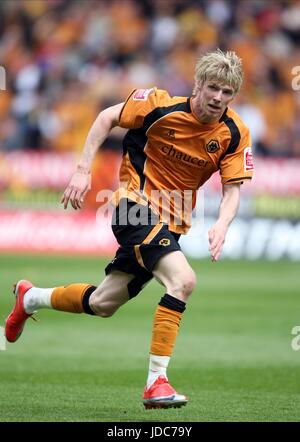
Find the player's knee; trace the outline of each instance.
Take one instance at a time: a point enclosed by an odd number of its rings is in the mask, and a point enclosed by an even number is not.
[[[113,309],[108,309],[106,310],[102,308],[102,309],[99,310],[99,314],[97,314],[103,318],[107,318],[111,317],[115,313],[116,309],[112,310]]]
[[[98,293],[97,289],[91,296],[89,300],[89,303],[90,307],[95,314],[104,318],[107,318],[112,316],[118,308],[119,306],[114,304],[110,301],[106,300],[103,299],[103,296],[101,296],[101,292]]]
[[[191,269],[188,271],[176,276],[171,282],[170,292],[175,296],[176,296],[185,301],[187,300],[187,299],[192,293],[195,287],[196,283],[196,276],[193,270]]]
[[[196,283],[196,277],[195,273],[191,268],[190,271],[188,274],[184,275],[183,282],[182,280],[183,291],[186,296],[190,296],[192,293],[195,287]]]
[[[105,318],[111,317],[114,314],[118,307],[110,305],[110,304],[106,302],[102,302],[100,301],[95,298],[92,300],[90,300],[90,306],[94,313],[98,316]]]

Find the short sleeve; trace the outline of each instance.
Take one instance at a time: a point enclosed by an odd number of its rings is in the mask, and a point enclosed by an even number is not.
[[[221,176],[222,184],[226,184],[241,183],[246,179],[252,179],[254,169],[252,153],[252,147],[251,137],[248,129],[246,127],[241,135],[241,138],[237,147],[233,153],[227,153],[220,163],[220,172]]]
[[[150,89],[135,89],[130,93],[125,102],[120,114],[119,121],[119,126],[124,128],[131,129],[137,129],[143,126],[145,116],[149,114],[153,110],[157,107],[157,88],[152,88]]]

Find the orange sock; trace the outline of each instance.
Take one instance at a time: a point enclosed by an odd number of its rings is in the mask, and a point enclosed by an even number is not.
[[[88,284],[79,283],[77,284],[72,284],[65,286],[58,287],[53,290],[51,297],[51,302],[53,309],[67,312],[76,313],[81,313],[85,312],[90,314],[94,314],[89,307],[88,303],[88,299],[91,293],[97,288],[93,286]]]
[[[152,336],[150,352],[151,354],[161,356],[171,356],[172,354],[179,328],[179,327],[183,312],[185,309],[185,303],[167,294],[162,298],[157,308],[154,316]]]

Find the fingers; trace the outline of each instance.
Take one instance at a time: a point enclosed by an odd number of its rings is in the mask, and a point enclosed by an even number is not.
[[[209,250],[211,255],[211,259],[213,263],[214,262],[217,261],[221,254],[223,245],[225,239],[223,235],[218,234],[215,230],[211,229],[209,232],[209,241],[210,245]]]
[[[71,206],[76,210],[81,208],[85,198],[86,194],[91,188],[91,174],[82,173],[77,170],[73,175],[62,197],[61,202],[66,210],[70,201]]]
[[[222,243],[219,247],[212,252],[211,253],[211,260],[212,262],[216,262],[219,258],[221,254],[222,250]]]
[[[70,201],[72,206],[76,211],[79,207],[80,209],[79,202],[78,190],[74,189],[71,192],[70,197]]]
[[[65,210],[68,207],[69,201],[71,205],[75,210],[81,209],[85,196],[88,190],[88,189],[83,192],[80,190],[71,186],[65,190],[65,191],[62,197],[61,202]]]
[[[68,205],[70,196],[70,192],[69,189],[66,189],[62,197],[60,203],[61,201],[61,205],[62,203],[65,210],[66,209]]]

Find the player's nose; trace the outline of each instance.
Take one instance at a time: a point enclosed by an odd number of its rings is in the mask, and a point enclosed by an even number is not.
[[[213,99],[217,102],[220,102],[222,98],[222,90],[218,90],[220,91],[215,92]]]

